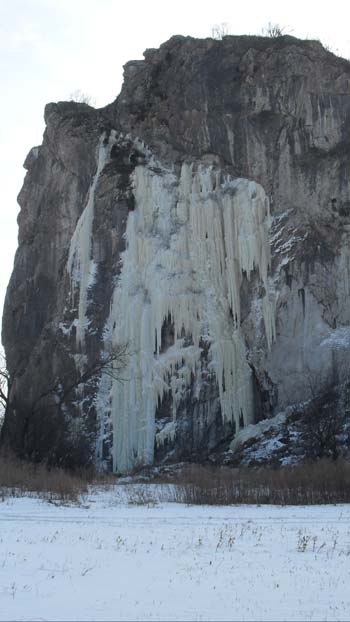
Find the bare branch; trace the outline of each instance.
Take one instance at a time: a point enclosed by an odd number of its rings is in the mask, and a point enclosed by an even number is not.
[[[5,409],[6,409],[8,402],[9,378],[9,373],[6,367],[6,362],[4,356],[0,353],[0,405]]]
[[[108,351],[103,351],[100,357],[97,358],[86,366],[82,364],[82,368],[77,370],[77,374],[72,377],[71,370],[59,378],[43,393],[34,401],[33,408],[34,411],[42,400],[51,395],[58,397],[60,392],[59,404],[62,404],[74,390],[81,385],[85,385],[98,378],[103,374],[108,376],[112,379],[122,383],[125,380],[120,376],[126,366],[129,353],[128,343],[111,346]],[[71,352],[60,344],[59,347],[68,354]]]

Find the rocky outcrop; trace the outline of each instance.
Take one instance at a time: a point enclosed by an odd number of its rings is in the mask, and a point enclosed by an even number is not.
[[[11,393],[1,439],[23,457],[71,465],[94,462],[127,471],[137,464],[224,455],[239,428],[276,415],[291,404],[307,401],[324,382],[341,383],[348,374],[350,335],[350,166],[350,63],[327,52],[320,43],[287,37],[273,38],[227,36],[221,41],[174,37],[156,50],[146,50],[144,60],[126,63],[123,89],[115,102],[99,111],[77,102],[50,104],[45,109],[46,128],[42,145],[31,150],[24,164],[28,171],[20,194],[19,245],[5,304],[3,338],[11,379]],[[123,349],[124,361],[115,357]]]

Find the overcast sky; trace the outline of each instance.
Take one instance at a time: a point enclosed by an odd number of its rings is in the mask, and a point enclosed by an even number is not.
[[[69,99],[72,92],[79,89],[94,98],[98,107],[107,104],[115,98],[121,88],[123,64],[129,60],[140,58],[146,48],[157,47],[175,33],[200,37],[210,36],[214,25],[224,22],[228,24],[230,34],[260,34],[269,22],[278,24],[291,34],[304,38],[318,38],[340,55],[350,59],[349,3],[343,0],[322,3],[318,0],[295,0],[287,3],[280,0],[237,2],[227,0],[203,1],[177,0],[172,2],[145,0],[16,0],[0,0],[0,73],[1,77],[0,126],[1,147],[0,156],[1,215],[0,220],[0,317],[7,283],[11,272],[17,241],[16,217],[18,210],[16,198],[22,184],[24,173],[22,165],[26,155],[31,147],[41,143],[44,128],[43,111],[46,102]]]

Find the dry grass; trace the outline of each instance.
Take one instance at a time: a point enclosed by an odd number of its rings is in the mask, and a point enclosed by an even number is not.
[[[128,483],[125,487],[128,504],[152,506],[159,502],[176,502],[190,504],[228,505],[235,504],[261,504],[300,505],[350,502],[350,462],[340,459],[333,461],[324,459],[315,462],[277,468],[243,469],[203,466],[195,464],[183,465],[181,469],[167,469],[166,473],[147,478],[149,484],[162,484],[156,487],[148,486],[143,477],[134,477],[132,484]],[[6,456],[0,456],[0,500],[6,497],[33,494],[52,502],[63,503],[77,503],[87,494],[89,485],[106,486],[116,484],[116,476],[112,474],[98,474],[90,469],[72,473],[61,469],[49,469],[46,465],[28,463]]]
[[[128,505],[153,507],[157,505],[160,499],[160,491],[152,490],[149,486],[145,485],[139,485],[125,485],[124,489],[127,500]],[[167,501],[167,495],[161,494],[165,501]]]
[[[83,470],[72,473],[59,468],[49,468],[43,464],[34,464],[19,460],[10,456],[0,455],[0,499],[10,496],[18,496],[24,493],[31,493],[53,502],[67,503],[78,502],[83,495],[87,493],[89,484],[95,483],[101,485],[108,483],[116,479],[104,474],[99,475],[90,470]]]
[[[190,504],[206,504],[215,505],[238,504],[274,504],[287,505],[341,503],[350,503],[350,463],[342,459],[334,461],[324,459],[313,463],[307,463],[275,469],[270,468],[256,469],[233,469],[192,465],[173,475],[157,480],[175,484],[169,489],[173,498],[169,500]]]

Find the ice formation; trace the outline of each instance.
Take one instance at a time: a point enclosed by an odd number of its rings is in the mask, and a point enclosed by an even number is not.
[[[94,215],[94,208],[95,192],[100,175],[109,159],[111,149],[116,140],[116,133],[113,129],[107,141],[105,133],[104,132],[100,138],[97,150],[96,165],[96,171],[91,184],[86,205],[78,221],[73,235],[71,241],[67,265],[67,270],[71,277],[71,286],[72,298],[79,285],[78,321],[76,323],[76,340],[78,346],[84,346],[85,334],[88,324],[86,313],[89,287],[93,284],[95,273],[95,265],[91,257],[92,239],[92,230]]]
[[[171,392],[174,422],[177,407],[186,389],[196,380],[200,381],[201,368],[204,364],[217,381],[223,418],[233,419],[237,427],[242,420],[247,424],[253,422],[253,396],[251,371],[246,359],[246,348],[241,333],[240,288],[244,272],[248,280],[255,269],[265,290],[262,306],[267,340],[270,345],[274,335],[274,303],[269,291],[268,272],[270,257],[269,231],[270,223],[268,200],[261,185],[246,179],[222,179],[222,171],[213,167],[195,167],[185,163],[182,167],[180,180],[169,171],[155,171],[149,166],[137,166],[133,175],[135,210],[129,214],[126,232],[126,249],[122,257],[122,270],[114,292],[109,321],[113,344],[129,343],[130,354],[125,382],[112,381],[112,412],[114,431],[113,461],[115,470],[126,471],[138,463],[147,464],[153,461],[155,434],[155,412],[165,394]],[[162,344],[162,328],[166,322],[173,324],[174,342],[169,348]],[[204,344],[208,353],[208,362],[202,356]],[[170,437],[174,439],[174,426],[169,425]]]

